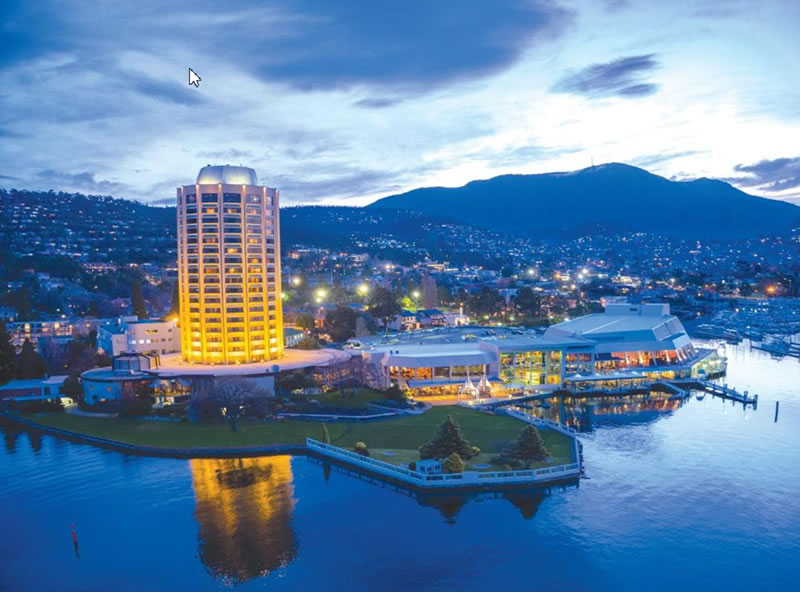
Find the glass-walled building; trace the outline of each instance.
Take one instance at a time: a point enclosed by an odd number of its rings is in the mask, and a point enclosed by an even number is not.
[[[603,314],[592,314],[549,327],[543,334],[506,327],[468,327],[419,331],[354,340],[352,346],[361,349],[368,383],[377,388],[395,385],[417,396],[503,395],[529,391],[549,391],[561,389],[610,389],[635,386],[659,380],[706,376],[725,372],[725,360],[713,350],[701,350],[694,346],[680,321],[669,313],[669,306],[661,304],[610,305]]]
[[[224,165],[203,167],[194,185],[186,185],[177,189],[178,243],[178,263],[180,298],[181,352],[186,362],[207,364],[228,364],[260,362],[281,358],[283,351],[280,262],[279,190],[259,185],[254,169]]]

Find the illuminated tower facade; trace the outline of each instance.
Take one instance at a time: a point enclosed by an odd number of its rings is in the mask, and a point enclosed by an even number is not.
[[[195,184],[178,188],[177,197],[181,346],[183,359],[190,363],[225,364],[261,362],[281,358],[283,351],[283,328],[281,298],[279,213],[279,190],[259,185],[255,171],[250,168],[224,165],[202,167]]]

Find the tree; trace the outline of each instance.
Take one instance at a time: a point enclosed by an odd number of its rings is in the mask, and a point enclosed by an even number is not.
[[[22,346],[21,351],[17,359],[16,374],[18,379],[27,379],[40,378],[45,375],[45,363],[34,347],[30,340],[25,339]]]
[[[381,286],[378,286],[373,289],[369,303],[369,312],[376,318],[380,320],[385,328],[388,328],[389,323],[394,320],[397,315],[401,313],[402,309],[400,305],[391,291]]]
[[[330,444],[332,442],[331,441],[328,429],[326,424],[322,423],[322,442],[326,444]]]
[[[420,448],[420,459],[428,459],[432,458],[443,459],[456,452],[463,459],[468,459],[473,457],[480,453],[480,450],[476,447],[471,446],[470,442],[464,437],[458,424],[449,414],[440,425],[437,432],[431,441]]]
[[[180,313],[180,303],[179,284],[177,281],[173,283],[171,302],[171,304],[169,312],[169,316],[178,316]]]
[[[73,399],[74,400],[78,400],[82,394],[82,388],[79,379],[76,375],[70,375],[65,380],[62,387],[62,391],[65,396]]]
[[[295,345],[295,349],[304,350],[314,350],[322,348],[320,341],[310,336],[307,336]]]
[[[526,468],[530,468],[531,463],[545,460],[551,455],[546,448],[539,432],[534,426],[528,425],[523,429],[518,438],[506,455],[511,458],[518,460],[525,463]]]
[[[142,287],[140,282],[137,280],[133,282],[131,290],[131,305],[133,314],[137,316],[140,320],[147,319],[148,315],[144,298],[142,291]]]
[[[14,346],[11,341],[11,336],[8,331],[5,322],[0,321],[0,384],[4,384],[14,378],[16,367],[16,351]]]
[[[324,321],[324,329],[330,336],[334,342],[342,342],[354,336],[357,316],[356,312],[350,308],[345,306],[337,306],[337,308],[327,312]]]
[[[443,468],[446,473],[461,473],[465,470],[465,465],[464,461],[458,453],[454,452],[444,460],[443,464]]]
[[[228,378],[217,378],[207,395],[197,402],[204,408],[200,411],[214,415],[222,415],[230,424],[232,431],[236,432],[239,420],[245,413],[247,409],[253,410],[254,408],[263,407],[268,395],[266,391],[257,387],[253,382],[241,377],[232,377]]]
[[[307,313],[299,313],[296,317],[295,322],[296,326],[305,331],[310,332],[315,328],[316,324],[314,315]]]

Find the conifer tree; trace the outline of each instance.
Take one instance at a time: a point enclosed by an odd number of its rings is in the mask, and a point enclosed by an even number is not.
[[[546,460],[550,455],[538,430],[533,425],[528,425],[523,429],[518,438],[508,453],[508,456],[524,463],[528,469],[533,462]]]
[[[477,448],[471,446],[462,433],[459,425],[449,414],[439,427],[437,432],[433,439],[428,443],[421,447],[420,452],[420,459],[427,459],[432,458],[443,459],[456,452],[463,459],[468,459],[476,455],[480,452]]]
[[[141,283],[139,281],[135,281],[132,285],[131,298],[131,305],[133,314],[137,316],[140,320],[147,319],[148,317],[146,306],[142,291]]]
[[[11,340],[11,336],[8,331],[5,322],[0,321],[0,384],[4,384],[14,378],[16,367],[16,350]]]

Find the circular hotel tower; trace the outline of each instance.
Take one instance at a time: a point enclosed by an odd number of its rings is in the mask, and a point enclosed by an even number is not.
[[[177,190],[178,240],[178,266],[180,302],[181,352],[185,362],[206,364],[230,364],[260,362],[281,358],[283,351],[283,332],[281,294],[279,222],[279,190],[259,185],[255,171],[246,167],[209,165],[201,169],[195,184],[181,187]]]

